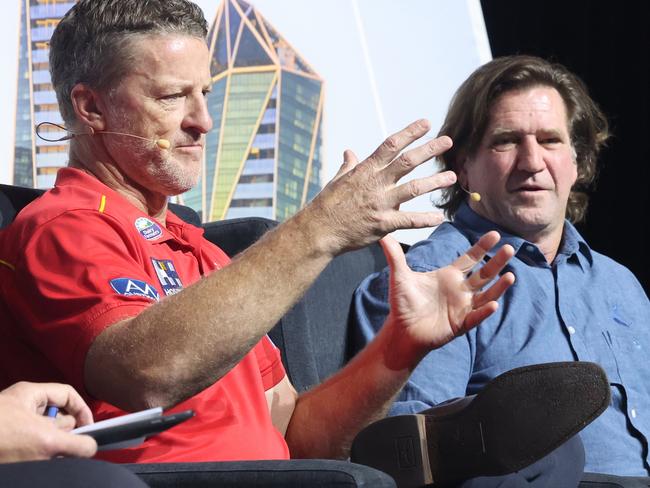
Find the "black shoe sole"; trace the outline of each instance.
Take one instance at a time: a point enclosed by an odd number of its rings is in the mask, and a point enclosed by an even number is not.
[[[357,435],[351,448],[351,460],[383,471],[394,477],[399,488],[416,487],[434,483],[444,484],[477,477],[503,475],[517,471],[550,453],[580,431],[606,409],[610,401],[610,387],[604,371],[597,364],[585,362],[565,362],[534,365],[511,370],[493,379],[465,408],[441,415],[427,411],[419,414],[390,417],[371,424]]]

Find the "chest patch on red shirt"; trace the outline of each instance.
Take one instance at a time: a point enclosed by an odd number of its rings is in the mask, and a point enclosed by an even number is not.
[[[159,301],[159,295],[155,288],[148,283],[140,280],[129,278],[117,278],[110,281],[110,284],[114,291],[125,296],[139,296],[148,298],[154,301]]]
[[[140,217],[135,220],[134,225],[143,238],[150,241],[158,239],[162,234],[162,230],[160,226],[151,220],[144,217]]]
[[[160,283],[166,295],[172,295],[177,293],[183,289],[183,284],[174,265],[172,260],[167,259],[160,260],[153,258],[151,258],[152,263],[158,277]]]

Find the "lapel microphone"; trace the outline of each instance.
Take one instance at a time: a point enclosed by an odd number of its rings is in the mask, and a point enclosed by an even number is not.
[[[132,134],[112,131],[95,131],[92,127],[88,127],[86,132],[73,132],[65,127],[55,123],[49,122],[42,122],[35,126],[36,135],[41,139],[48,142],[58,142],[72,139],[79,136],[92,136],[96,134],[110,134],[127,136],[150,142],[162,150],[166,150],[170,148],[171,144],[169,140],[161,138],[159,139],[152,139]],[[47,125],[56,127],[69,133],[67,135],[57,139],[50,139],[43,137],[40,132],[42,126]]]

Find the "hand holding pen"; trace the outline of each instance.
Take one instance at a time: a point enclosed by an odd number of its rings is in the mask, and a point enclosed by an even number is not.
[[[43,459],[60,456],[91,457],[97,450],[96,442],[90,436],[70,434],[68,431],[75,427],[94,422],[90,410],[78,393],[71,386],[52,383],[41,384],[20,382],[0,392],[0,457],[0,462],[12,462]]]

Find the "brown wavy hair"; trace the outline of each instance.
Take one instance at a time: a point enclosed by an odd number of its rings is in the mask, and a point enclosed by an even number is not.
[[[597,156],[609,136],[607,119],[589,95],[583,82],[562,65],[549,62],[539,57],[524,55],[517,55],[497,58],[483,65],[473,72],[454,94],[446,118],[438,134],[451,137],[455,146],[437,158],[443,169],[460,170],[466,158],[473,156],[479,147],[490,119],[491,108],[498,98],[507,92],[523,90],[537,86],[548,86],[556,89],[565,103],[569,132],[577,166],[577,179],[569,195],[566,216],[572,222],[578,222],[584,219],[588,204],[587,190],[593,185],[597,171]],[[444,190],[442,202],[439,206],[449,218],[453,217],[467,195],[457,184]]]

